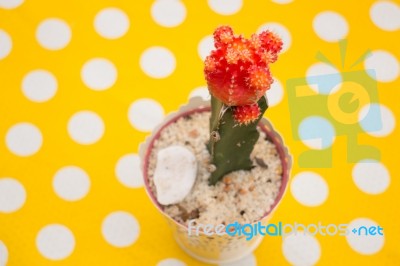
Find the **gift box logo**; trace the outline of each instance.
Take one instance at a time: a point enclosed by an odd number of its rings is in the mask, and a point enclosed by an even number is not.
[[[378,148],[364,143],[360,144],[358,140],[360,134],[366,134],[365,131],[377,131],[382,128],[382,124],[378,100],[377,81],[373,78],[375,74],[374,70],[363,70],[354,71],[345,71],[334,74],[320,75],[289,79],[287,83],[287,87],[292,133],[295,140],[300,140],[311,149],[300,154],[298,159],[299,167],[327,168],[332,166],[332,157],[334,150],[334,143],[337,136],[347,136],[347,155],[347,162],[354,163],[364,159],[380,160],[380,152]],[[346,41],[342,40],[339,44],[341,48],[342,62],[344,62]],[[367,57],[367,52],[351,66],[359,64]],[[318,58],[327,63],[331,63],[320,53]]]

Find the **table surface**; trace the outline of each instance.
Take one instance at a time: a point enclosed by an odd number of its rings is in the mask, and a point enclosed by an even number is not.
[[[181,1],[177,0],[105,1],[0,0],[0,265],[202,265],[181,251],[174,241],[166,222],[149,200],[144,189],[139,165],[138,146],[166,114],[175,110],[193,96],[209,97],[203,75],[203,60],[212,47],[211,33],[218,25],[229,24],[238,32],[247,36],[259,30],[268,28],[281,36],[286,44],[280,58],[271,68],[275,82],[268,94],[270,107],[265,115],[283,138],[293,158],[293,167],[287,192],[270,223],[348,224],[349,228],[379,226],[383,228],[383,235],[305,235],[299,233],[284,237],[266,236],[260,247],[237,265],[400,265],[400,230],[396,208],[400,198],[398,171],[400,81],[399,77],[400,7],[396,1],[339,1],[283,0],[251,1],[235,0]],[[376,116],[362,115],[373,109]],[[326,84],[328,91],[321,91]],[[313,81],[313,76],[322,78]]]

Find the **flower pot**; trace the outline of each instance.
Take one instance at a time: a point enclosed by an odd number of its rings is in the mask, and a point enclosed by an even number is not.
[[[161,131],[182,117],[185,117],[197,112],[205,112],[210,110],[210,103],[197,97],[191,99],[189,103],[178,111],[167,116],[162,124],[158,126],[140,147],[139,152],[146,191],[152,202],[156,207],[165,217],[172,230],[175,239],[179,246],[189,255],[201,261],[208,263],[222,263],[235,261],[240,259],[253,251],[261,243],[263,236],[259,234],[253,237],[249,240],[246,240],[246,236],[242,235],[231,236],[226,234],[222,235],[215,234],[210,237],[201,231],[197,236],[193,230],[189,236],[187,226],[178,222],[171,217],[164,211],[163,206],[159,204],[150,186],[150,177],[148,172],[150,156],[152,150],[155,142],[159,138]],[[282,172],[281,185],[273,203],[269,211],[265,211],[265,213],[256,223],[261,222],[262,225],[266,225],[280,202],[286,190],[288,181],[291,164],[291,158],[288,153],[287,149],[284,145],[282,139],[273,129],[271,125],[264,117],[259,124],[260,129],[264,132],[269,140],[275,144],[278,155],[282,165]]]

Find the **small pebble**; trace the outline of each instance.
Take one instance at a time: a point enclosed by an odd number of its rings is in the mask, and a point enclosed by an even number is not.
[[[248,192],[244,189],[240,189],[239,192],[239,194],[243,195],[247,193]]]
[[[227,184],[231,184],[232,182],[232,180],[230,176],[225,176],[223,180],[224,183]]]
[[[282,173],[282,166],[280,165],[278,165],[276,169],[276,173],[277,175],[281,175]]]
[[[197,138],[199,136],[199,132],[195,129],[194,129],[189,132],[189,136],[193,138]]]
[[[210,172],[214,172],[216,170],[216,166],[214,164],[210,164],[208,167],[208,171]]]

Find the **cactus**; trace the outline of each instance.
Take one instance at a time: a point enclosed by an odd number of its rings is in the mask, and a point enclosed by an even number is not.
[[[210,137],[208,148],[212,158],[211,162],[215,167],[212,172],[209,181],[210,185],[215,185],[224,175],[237,170],[249,170],[253,167],[250,155],[259,136],[257,125],[268,107],[265,93],[270,87],[273,81],[269,69],[269,64],[275,62],[278,54],[282,48],[282,41],[278,36],[268,30],[258,34],[253,34],[250,39],[246,39],[241,36],[234,35],[233,30],[227,26],[223,26],[216,29],[214,33],[215,50],[206,58],[204,72],[212,99],[211,100]]]

